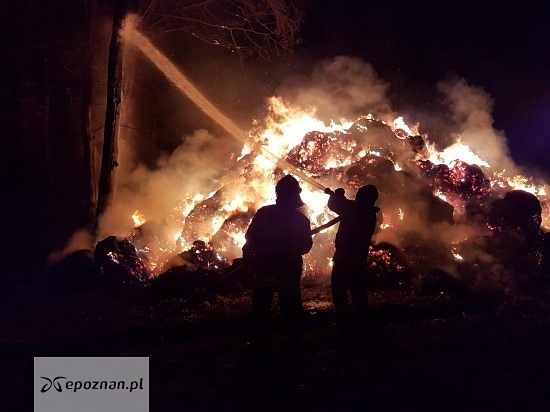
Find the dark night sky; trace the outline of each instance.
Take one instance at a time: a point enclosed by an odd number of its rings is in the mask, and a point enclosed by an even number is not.
[[[506,134],[513,157],[519,164],[526,165],[533,163],[550,171],[546,156],[550,148],[550,1],[531,1],[498,3],[466,0],[458,2],[424,1],[399,2],[395,1],[341,1],[317,0],[311,3],[304,23],[300,50],[317,56],[348,55],[358,56],[371,63],[380,76],[397,88],[407,89],[408,98],[423,104],[429,93],[436,94],[435,84],[450,74],[456,74],[475,86],[481,87],[494,98],[495,128]],[[392,101],[397,107],[400,101]]]

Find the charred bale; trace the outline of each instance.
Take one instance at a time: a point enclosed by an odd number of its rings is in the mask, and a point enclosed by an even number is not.
[[[550,260],[550,234],[542,232],[527,244],[527,253],[530,267],[535,267],[538,273],[537,279],[541,281],[550,281]]]
[[[527,241],[533,241],[540,233],[540,227],[542,220],[542,210],[540,202],[536,196],[525,191],[519,190],[514,190],[505,194],[504,197],[493,202],[490,208],[488,222],[490,227],[495,233],[516,232],[525,237]]]
[[[429,224],[442,223],[454,224],[454,208],[451,204],[436,196],[429,190],[422,189],[418,193],[418,203],[425,206],[421,209],[425,222]]]
[[[402,236],[401,245],[403,252],[407,257],[410,266],[416,275],[425,275],[437,268],[449,267],[454,264],[454,259],[451,252],[451,247],[446,243],[432,237],[428,237],[417,231],[410,230],[403,233]]]
[[[382,149],[390,149],[395,143],[397,139],[396,135],[388,125],[378,120],[367,117],[362,117],[356,121],[348,130],[364,147],[374,147]]]
[[[418,135],[413,135],[415,136],[407,136],[407,139],[412,148],[415,153],[418,153],[423,151],[425,147],[425,143],[423,137]]]
[[[541,264],[541,271],[543,275],[550,277],[550,232],[547,232],[542,235]]]
[[[413,275],[406,258],[404,254],[395,246],[388,242],[381,242],[370,246],[369,250],[368,279],[368,283],[370,287],[388,289],[400,289],[410,287]]]
[[[94,259],[92,251],[87,249],[83,249],[74,252],[66,256],[59,262],[46,269],[45,276],[46,286],[55,288],[59,290],[78,291],[82,291],[100,287],[102,283],[101,269]]]
[[[422,278],[419,289],[419,293],[423,295],[441,295],[446,294],[452,297],[460,299],[469,299],[472,295],[472,291],[464,281],[439,268],[435,268]]]
[[[102,272],[114,285],[128,285],[132,286],[143,285],[151,278],[142,259],[138,256],[138,252],[134,245],[126,238],[122,238],[114,236],[110,236],[97,243],[94,252],[94,257]]]
[[[371,184],[380,185],[384,183],[384,187],[392,186],[390,182],[391,178],[396,172],[394,168],[394,164],[389,160],[382,157],[370,155],[366,155],[358,161],[348,167],[345,172],[344,179],[347,185],[356,190],[360,187],[367,183]]]
[[[453,214],[454,216],[454,207],[450,204],[443,200],[434,195],[428,197],[427,208],[427,220],[432,223],[443,223],[454,224]]]
[[[186,266],[174,267],[160,274],[150,282],[147,292],[148,298],[153,301],[158,301],[175,298],[190,299],[191,302],[200,303],[206,300],[211,300],[219,286],[221,275],[219,272],[199,268],[194,270]]]
[[[247,289],[251,289],[253,284],[254,276],[254,272],[250,264],[246,262],[244,258],[236,258],[230,266],[223,272],[221,280],[221,287],[226,288],[230,288],[234,286],[238,286]]]
[[[450,182],[450,170],[448,166],[444,164],[435,164],[428,160],[424,160],[417,163],[424,176],[430,180],[430,186],[436,187],[443,191],[449,191],[451,187]]]
[[[459,244],[457,248],[458,253],[462,256],[463,260],[457,263],[457,270],[460,276],[469,286],[473,291],[490,291],[503,292],[521,289],[531,278],[537,269],[530,255],[530,249],[522,236],[514,232],[496,233],[491,236],[480,236],[469,239]]]
[[[490,194],[490,181],[480,167],[476,165],[471,165],[461,161],[455,161],[449,173],[450,186],[454,192],[458,194],[464,200],[472,199],[473,198],[481,200],[486,199]]]

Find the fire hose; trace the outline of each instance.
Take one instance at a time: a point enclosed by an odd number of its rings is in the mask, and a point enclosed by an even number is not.
[[[338,216],[329,221],[317,227],[313,228],[310,232],[312,236],[319,233],[328,228],[340,222],[341,218],[342,217]],[[227,279],[239,271],[244,269],[249,266],[249,262],[243,260],[241,264],[232,269],[228,272],[222,277],[222,281]]]
[[[311,230],[311,234],[314,235],[321,232],[326,229],[330,227],[339,222],[340,222],[341,218],[342,217],[338,216],[319,226],[314,228]]]

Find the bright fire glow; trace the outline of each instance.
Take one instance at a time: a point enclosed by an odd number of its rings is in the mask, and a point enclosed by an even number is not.
[[[369,131],[370,124],[345,120],[326,124],[315,117],[315,109],[293,108],[278,97],[269,99],[268,117],[262,122],[258,122],[250,135],[250,141],[244,144],[238,159],[247,164],[241,175],[233,181],[227,182],[217,191],[207,194],[199,193],[191,194],[178,205],[178,213],[182,220],[173,223],[168,231],[167,240],[147,246],[150,267],[156,274],[162,269],[163,263],[175,254],[188,249],[194,240],[202,240],[211,244],[222,260],[228,262],[243,255],[241,249],[245,242],[245,232],[251,217],[258,207],[275,202],[274,186],[277,178],[273,162],[262,155],[262,148],[284,159],[299,148],[298,158],[322,160],[323,173],[316,177],[321,184],[334,188],[341,186],[340,180],[330,170],[340,170],[362,159],[381,159],[392,162],[394,171],[402,171],[404,166],[408,170],[419,160],[428,160],[437,165],[444,164],[451,167],[458,161],[483,167],[495,193],[504,193],[508,190],[517,189],[525,190],[538,196],[543,206],[543,225],[547,225],[549,212],[546,202],[547,189],[545,185],[537,185],[522,175],[509,176],[505,172],[493,173],[488,163],[471,150],[469,146],[459,140],[452,145],[440,151],[425,138],[425,151],[411,154],[410,165],[400,157],[400,164],[396,163],[387,147],[396,144],[403,146],[406,136],[418,136],[418,126],[409,127],[400,116],[389,129],[395,133],[395,142],[387,142],[378,147],[359,139],[344,141],[352,124],[360,133]],[[305,204],[303,211],[309,218],[313,228],[331,220],[335,215],[327,209],[328,196],[320,190],[305,182],[301,182],[302,190],[301,196]],[[333,240],[336,232],[337,224],[315,236],[324,236],[324,242],[314,242],[314,248],[305,258],[306,272],[328,274],[332,264]],[[407,229],[404,208],[387,208],[384,221],[379,227],[386,232],[396,232]],[[433,194],[446,202],[452,201],[456,213],[464,210],[462,200],[440,188],[433,188]],[[145,216],[137,210],[132,216],[136,228],[146,222]],[[347,197],[352,198],[358,186],[345,188]],[[453,248],[451,252],[455,260],[460,261],[464,258]],[[370,121],[376,121],[371,114],[360,118]],[[318,132],[309,140],[304,140],[309,132]]]
[[[393,126],[392,128],[394,131],[399,130],[403,130],[409,136],[414,136],[419,134],[418,129],[418,125],[416,125],[412,127],[406,124],[402,116],[398,116],[393,122]]]
[[[138,210],[137,210],[133,213],[132,218],[134,225],[134,227],[138,227],[144,224],[146,221],[144,214]]]
[[[439,151],[435,148],[435,144],[427,143],[428,156],[428,160],[435,164],[445,164],[449,166],[453,164],[455,161],[459,160],[468,164],[481,166],[489,168],[491,166],[471,150],[469,146],[465,144],[459,139],[457,142],[441,151]]]
[[[456,250],[454,247],[451,252],[454,258],[458,261],[463,261],[464,259]]]

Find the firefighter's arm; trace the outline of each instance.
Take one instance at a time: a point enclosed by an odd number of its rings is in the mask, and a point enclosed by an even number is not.
[[[258,240],[262,235],[263,227],[264,225],[263,220],[263,212],[260,208],[253,217],[249,226],[245,234],[246,241],[242,248],[243,256],[244,260],[249,260],[253,258],[257,244]]]
[[[345,197],[345,191],[343,188],[339,188],[334,191],[329,189],[325,189],[325,193],[330,195],[327,205],[329,209],[339,215],[346,214],[352,206],[352,201]]]

